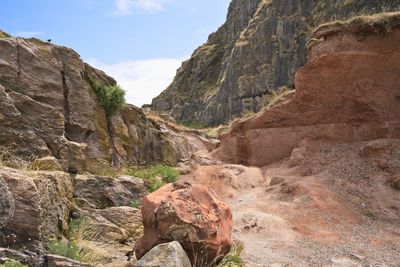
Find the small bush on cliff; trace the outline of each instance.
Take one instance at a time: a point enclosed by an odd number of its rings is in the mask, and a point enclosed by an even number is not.
[[[174,168],[166,165],[158,164],[158,165],[146,167],[136,167],[130,168],[127,172],[128,175],[143,179],[149,182],[149,189],[152,193],[157,190],[164,185],[168,183],[173,183],[177,181],[179,177],[179,172]]]
[[[118,85],[102,85],[96,80],[88,76],[87,75],[87,80],[99,99],[100,104],[104,109],[107,115],[110,116],[114,115],[118,111],[122,109],[125,105],[125,91]]]

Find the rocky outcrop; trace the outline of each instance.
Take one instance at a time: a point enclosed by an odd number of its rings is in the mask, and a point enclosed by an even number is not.
[[[1,220],[0,231],[0,247],[19,249],[32,251],[38,253],[43,252],[43,241],[51,237],[59,237],[68,227],[69,214],[74,208],[72,197],[72,181],[67,173],[56,172],[51,175],[44,173],[36,173],[34,178],[13,169],[6,168],[0,170],[0,186],[3,190],[3,194],[0,195],[0,203],[2,203],[0,216]]]
[[[189,146],[184,138],[160,125],[147,119],[145,115],[139,108],[129,105],[110,118],[99,104],[96,94],[87,81],[88,77],[103,84],[112,85],[116,83],[114,79],[84,63],[78,54],[69,48],[58,46],[35,39],[14,38],[3,33],[0,37],[0,146],[9,148],[18,156],[28,160],[44,158],[48,162],[49,156],[57,159],[63,170],[74,173],[84,171],[98,171],[111,165],[146,164],[165,162],[176,164],[180,158],[187,156]],[[52,164],[51,169],[57,168],[57,164]]]
[[[246,111],[259,111],[268,100],[268,96],[271,91],[285,85],[292,86],[295,71],[306,63],[306,41],[310,36],[312,29],[324,22],[340,19],[346,19],[358,14],[367,14],[399,10],[400,6],[400,1],[349,0],[331,1],[304,0],[233,0],[230,5],[226,23],[219,28],[217,32],[210,35],[207,42],[193,53],[191,58],[183,63],[171,85],[152,101],[152,108],[158,111],[167,112],[180,122],[199,122],[209,125],[216,125],[224,123]]]
[[[161,244],[157,246],[152,249],[138,262],[137,267],[190,267],[192,266],[188,257],[179,242],[173,241],[173,242]]]
[[[142,180],[125,176],[112,178],[88,175],[74,175],[62,172],[25,171],[8,168],[0,167],[0,259],[13,259],[30,266],[71,266],[88,266],[84,264],[76,265],[73,261],[52,255],[47,255],[50,240],[62,240],[66,242],[72,231],[81,231],[83,240],[74,240],[92,249],[97,248],[94,252],[101,260],[102,266],[132,266],[132,262],[127,255],[131,252],[135,241],[139,238],[143,230],[141,214],[139,209],[132,207],[132,203],[141,199],[147,192]]]
[[[389,13],[383,15],[368,17],[359,17],[347,22],[338,22],[322,26],[315,31],[308,50],[308,63],[295,74],[296,93],[292,99],[281,105],[264,111],[246,121],[240,121],[234,124],[231,133],[223,135],[221,147],[215,152],[224,160],[237,163],[261,166],[280,160],[292,154],[294,158],[301,155],[301,151],[292,151],[304,138],[333,140],[344,142],[367,141],[382,138],[399,138],[400,120],[398,115],[400,111],[400,74],[398,46],[400,39],[400,13]]]
[[[146,253],[159,244],[173,241],[177,241],[183,246],[193,264],[201,258],[203,264],[207,265],[217,258],[219,259],[229,251],[231,244],[232,220],[232,214],[230,208],[216,196],[214,192],[201,185],[192,185],[188,183],[175,184],[168,184],[157,191],[145,197],[143,201],[142,213],[144,228],[144,236],[137,241],[135,245],[135,253],[138,259],[141,259]]]

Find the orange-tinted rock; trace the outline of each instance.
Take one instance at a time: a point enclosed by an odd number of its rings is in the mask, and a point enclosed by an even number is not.
[[[232,213],[228,205],[220,200],[213,191],[202,185],[193,185],[186,183],[179,184],[168,184],[157,191],[145,197],[143,203],[142,212],[144,227],[144,235],[135,245],[135,252],[138,259],[142,258],[148,251],[159,244],[174,241],[178,241],[183,246],[192,262],[196,259],[207,259],[206,261],[211,262],[215,257],[228,252],[231,246],[232,218]]]
[[[379,30],[380,26],[361,27],[355,28],[345,27],[341,28],[333,27],[330,31],[325,27],[314,34],[314,41],[310,43],[308,53],[309,62],[296,73],[295,80],[296,92],[292,99],[276,107],[269,109],[246,121],[236,123],[231,132],[222,137],[221,147],[215,153],[227,162],[263,166],[282,159],[289,156],[294,148],[298,147],[300,142],[306,138],[335,140],[341,142],[368,141],[383,138],[396,138],[400,136],[400,71],[398,45],[400,37],[399,13],[393,15],[390,31],[383,33]]]

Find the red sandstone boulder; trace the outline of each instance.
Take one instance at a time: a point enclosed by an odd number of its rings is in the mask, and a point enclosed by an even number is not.
[[[232,213],[228,205],[221,201],[213,191],[202,185],[192,185],[188,183],[176,183],[166,185],[157,191],[145,197],[143,203],[142,212],[144,227],[144,235],[135,245],[135,254],[138,259],[142,258],[148,251],[159,244],[173,241],[177,241],[183,246],[192,262],[199,259],[210,262],[217,257],[220,257],[228,252],[231,246],[232,218]]]

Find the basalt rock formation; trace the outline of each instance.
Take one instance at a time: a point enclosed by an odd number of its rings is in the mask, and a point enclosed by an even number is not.
[[[63,170],[75,173],[80,171],[101,169],[112,165],[137,164],[149,164],[159,162],[168,162],[175,165],[180,158],[186,157],[189,147],[184,139],[153,121],[148,120],[141,110],[129,104],[114,116],[108,116],[99,104],[96,94],[87,80],[88,77],[106,85],[116,84],[114,79],[84,63],[77,53],[68,48],[43,42],[37,39],[14,38],[1,31],[0,38],[0,146],[7,148],[18,156],[29,160],[46,157],[48,163],[49,155],[55,160],[53,166],[60,164]]]
[[[350,0],[327,1],[313,0],[233,0],[230,5],[226,22],[214,33],[210,35],[207,42],[202,46],[195,50],[190,59],[183,63],[171,85],[152,101],[152,108],[158,111],[167,112],[180,122],[198,122],[208,125],[217,125],[228,121],[246,111],[259,111],[268,100],[270,92],[282,86],[292,86],[295,71],[306,63],[306,42],[310,36],[312,29],[324,22],[349,18],[359,14],[367,14],[400,10],[400,1]]]
[[[243,164],[262,166],[278,161],[289,156],[304,138],[332,140],[348,143],[367,141],[381,138],[394,139],[400,137],[400,73],[398,44],[400,40],[400,13],[389,13],[370,17],[359,17],[350,21],[333,23],[321,26],[314,33],[308,45],[308,63],[295,74],[295,81],[296,92],[292,99],[276,107],[267,109],[246,121],[239,121],[234,124],[231,132],[222,137],[222,144],[216,152],[223,160]]]

